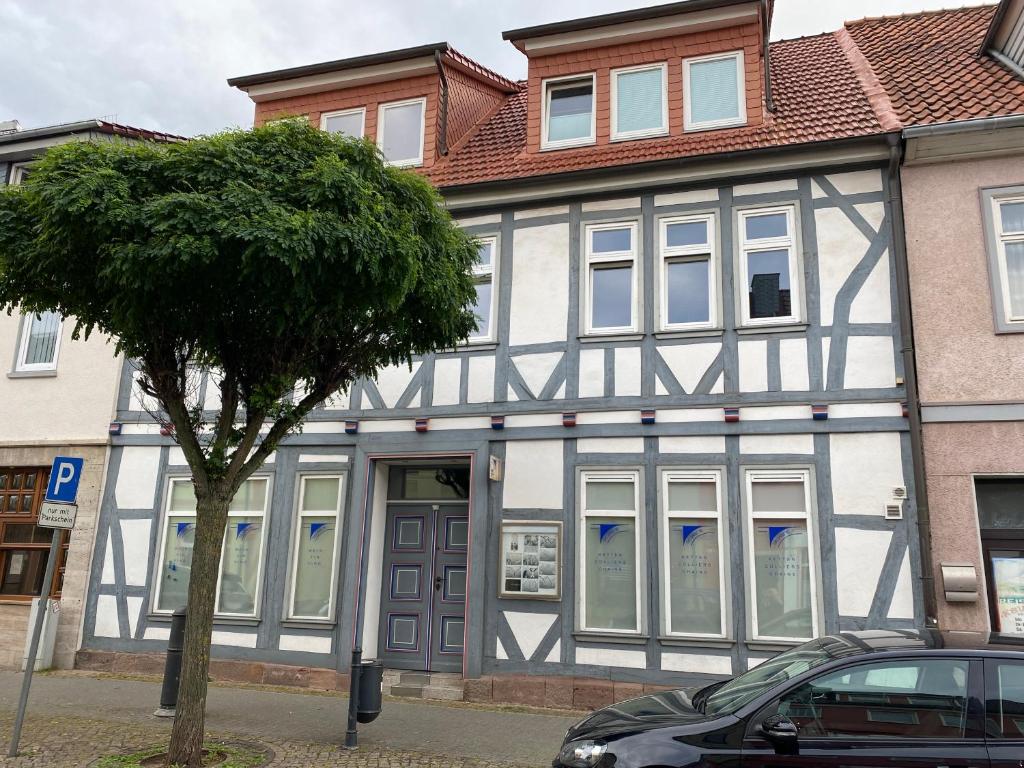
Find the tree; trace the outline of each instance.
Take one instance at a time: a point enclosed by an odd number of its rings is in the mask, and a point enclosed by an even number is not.
[[[371,143],[325,134],[303,121],[285,121],[247,131],[234,131],[179,144],[73,143],[50,150],[24,185],[0,192],[0,308],[37,312],[52,310],[75,320],[74,336],[100,331],[115,340],[117,350],[138,364],[142,389],[158,401],[191,468],[197,505],[182,677],[168,757],[171,763],[200,766],[216,582],[230,500],[243,483],[316,406],[360,377],[372,377],[384,366],[411,362],[412,356],[457,344],[474,330],[472,268],[476,258],[475,242],[452,222],[435,190],[419,175],[389,167]],[[206,413],[191,398],[196,369],[215,371],[222,405],[220,413]]]

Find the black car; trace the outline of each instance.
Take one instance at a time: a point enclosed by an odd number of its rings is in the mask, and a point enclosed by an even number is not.
[[[742,675],[694,691],[678,690],[640,697],[595,712],[569,729],[554,768],[681,768],[692,766],[724,768],[805,768],[831,766],[864,768],[905,766],[919,768],[1024,768],[1024,637],[983,633],[885,630],[849,632],[819,638],[774,657]]]

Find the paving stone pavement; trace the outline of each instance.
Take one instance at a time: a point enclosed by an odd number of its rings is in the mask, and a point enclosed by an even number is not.
[[[376,723],[361,727],[360,748],[352,752],[340,747],[344,733],[335,721],[348,703],[340,697],[253,688],[227,688],[211,687],[207,724],[210,739],[263,743],[275,753],[270,765],[282,768],[342,766],[346,768],[493,768],[515,766],[542,768],[549,763],[565,728],[577,718],[569,713],[525,712],[423,702],[385,701],[385,712]],[[56,674],[38,676],[33,683],[33,694],[21,741],[21,754],[15,758],[0,757],[0,768],[36,768],[40,766],[87,767],[102,755],[128,753],[166,742],[171,722],[150,717],[159,689],[156,682]],[[14,706],[20,675],[0,672],[0,755],[6,755],[14,718]]]

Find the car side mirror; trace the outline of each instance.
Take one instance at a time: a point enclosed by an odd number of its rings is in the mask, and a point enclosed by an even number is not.
[[[774,747],[776,754],[785,755],[795,755],[799,753],[798,728],[788,717],[776,714],[770,716],[763,721],[759,727],[760,735],[768,741]]]

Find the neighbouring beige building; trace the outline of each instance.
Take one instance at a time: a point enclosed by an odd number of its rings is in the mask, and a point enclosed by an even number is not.
[[[89,339],[73,339],[74,322],[52,313],[28,316],[0,313],[0,440],[0,668],[21,668],[32,601],[45,591],[54,601],[48,605],[56,630],[52,660],[55,667],[71,667],[80,641],[83,608],[94,541],[95,521],[101,498],[109,441],[108,432],[123,365],[106,337],[96,333]],[[14,121],[0,124],[0,186],[20,184],[31,174],[32,162],[50,147],[70,141],[164,139],[162,135],[96,120],[24,130]],[[43,586],[51,532],[35,525],[53,460],[57,455],[81,457],[86,461],[77,499],[78,513],[75,530],[65,537],[53,583]]]

